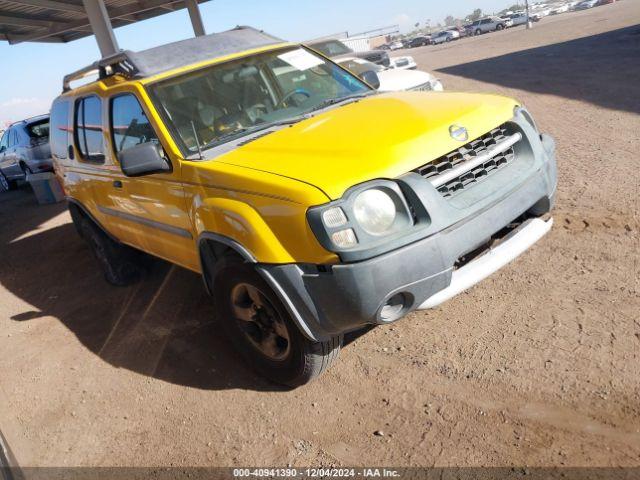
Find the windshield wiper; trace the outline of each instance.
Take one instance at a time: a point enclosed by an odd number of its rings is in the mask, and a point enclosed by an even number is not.
[[[345,97],[340,97],[327,99],[321,102],[309,111],[315,111],[323,109],[328,107],[334,105],[345,102],[349,100],[354,101],[365,97],[371,95],[376,92],[370,91],[366,92],[344,96]]]

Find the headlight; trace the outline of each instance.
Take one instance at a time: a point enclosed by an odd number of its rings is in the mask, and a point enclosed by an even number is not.
[[[356,196],[353,205],[353,210],[355,218],[364,231],[375,236],[383,235],[391,229],[396,218],[396,206],[390,195],[381,190],[376,188],[372,188],[364,191]]]
[[[412,202],[418,204],[410,206],[398,182],[380,179],[364,183],[351,188],[339,199],[323,205],[309,208],[307,218],[311,229],[322,246],[328,250],[340,254],[342,259],[355,260],[363,259],[405,242],[408,233],[427,226],[430,222],[428,215],[420,202],[412,196]]]
[[[536,132],[540,132],[539,131],[535,122],[531,114],[525,108],[520,106],[516,106],[514,110],[514,116],[522,116],[522,118],[530,124]]]

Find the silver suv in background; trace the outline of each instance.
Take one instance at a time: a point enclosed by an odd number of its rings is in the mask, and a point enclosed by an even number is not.
[[[354,57],[361,58],[370,62],[386,67],[390,67],[391,63],[387,50],[371,50],[356,52],[340,41],[336,39],[329,39],[327,40],[318,40],[309,42],[308,46],[335,61],[347,58]]]
[[[506,27],[505,22],[500,17],[488,17],[474,21],[474,22],[466,27],[470,35],[478,35],[498,30],[502,30]]]
[[[14,123],[3,133],[0,139],[0,190],[9,190],[17,181],[25,178],[27,174],[52,171],[53,167],[49,145],[49,115],[42,115]]]

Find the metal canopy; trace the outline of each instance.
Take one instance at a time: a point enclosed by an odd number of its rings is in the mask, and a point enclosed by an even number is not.
[[[195,34],[199,36],[204,34],[204,29],[197,4],[210,0],[4,0],[0,0],[0,41],[7,41],[11,44],[26,42],[67,42],[95,34],[100,45],[100,33],[96,29],[96,18],[106,30],[105,34],[112,34],[111,28],[126,25],[184,8],[188,9]],[[101,9],[105,8],[107,17]],[[106,45],[112,39],[107,38]],[[117,46],[114,39],[112,46]],[[103,45],[100,46],[105,56]]]

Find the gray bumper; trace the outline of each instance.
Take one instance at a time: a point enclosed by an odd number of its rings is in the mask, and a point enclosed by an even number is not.
[[[420,176],[412,173],[400,179],[428,209],[432,222],[424,237],[412,243],[363,261],[325,266],[295,264],[258,266],[261,273],[279,295],[305,335],[316,341],[357,329],[367,324],[380,324],[395,320],[416,309],[433,307],[481,280],[520,254],[547,232],[552,223],[540,221],[526,223],[501,243],[498,252],[476,258],[454,273],[454,265],[460,258],[489,241],[496,233],[523,215],[532,218],[548,213],[554,204],[557,178],[554,140],[548,136],[539,137],[531,131],[530,141],[533,155],[521,164],[511,165],[484,181],[483,185],[469,190],[474,194],[454,202],[444,200],[439,193]],[[393,304],[390,310],[383,310],[384,306],[389,303]],[[480,195],[482,191],[492,193]]]

